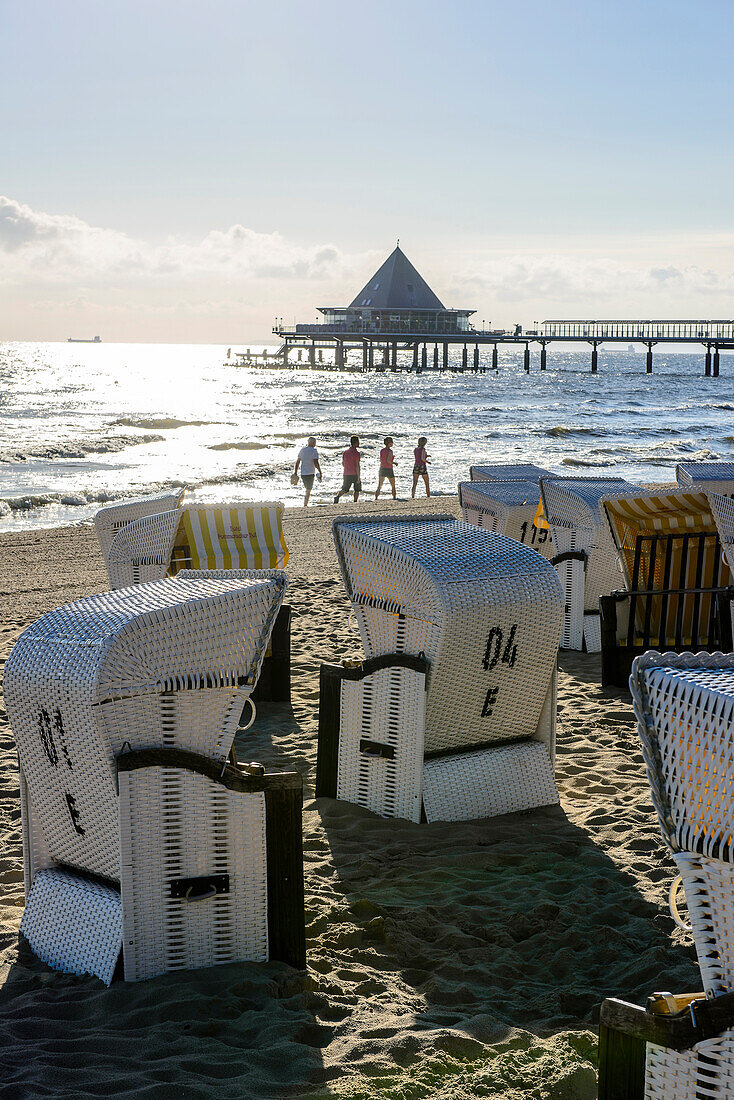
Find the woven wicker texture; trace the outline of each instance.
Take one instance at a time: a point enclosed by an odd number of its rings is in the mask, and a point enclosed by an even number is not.
[[[734,865],[732,861],[732,828],[734,824],[734,654],[660,654],[652,651],[634,661],[630,685],[653,800],[663,835],[673,854],[683,884],[704,991],[711,996],[734,990]],[[692,1051],[679,1053],[647,1045],[646,1097],[685,1100],[692,1097],[734,1097],[734,1033],[729,1031],[719,1038],[699,1044]]]
[[[494,816],[559,803],[559,798],[554,778],[553,764],[546,746],[536,741],[526,741],[521,743],[479,751],[462,753],[425,762],[423,773],[423,798],[427,821],[453,821]]]
[[[486,481],[464,482],[459,484],[459,497],[464,521],[515,539],[531,547],[548,559],[554,555],[553,544],[548,527],[538,528],[534,522],[540,500],[540,491],[537,481],[516,480],[512,481]]]
[[[119,891],[60,870],[47,869],[37,872],[28,896],[20,928],[35,955],[59,971],[78,975],[89,974],[99,977],[106,985],[110,985],[122,943],[122,905]]]
[[[5,700],[30,798],[52,859],[113,879],[119,878],[119,850],[114,757],[127,742],[132,748],[176,746],[224,760],[233,741],[241,711],[254,686],[285,587],[285,575],[244,579],[233,572],[227,580],[210,578],[204,572],[193,579],[173,579],[87,598],[50,612],[20,635],[5,667]]]
[[[334,521],[334,537],[346,587],[356,612],[367,657],[393,652],[425,654],[430,663],[426,709],[425,752],[452,751],[487,745],[494,741],[534,737],[554,672],[562,614],[560,586],[554,570],[540,555],[510,539],[445,516],[408,517],[338,518]]]
[[[734,501],[731,497],[707,491],[706,496],[718,532],[722,550],[731,574],[734,574]]]
[[[202,776],[178,769],[154,767],[120,773],[121,883],[125,904],[123,914],[125,980],[137,981],[174,970],[190,969],[241,960],[264,961],[268,958],[268,922],[265,817],[265,801],[262,793],[237,793]],[[206,900],[187,902],[171,895],[171,881],[211,875],[228,875],[228,890]]]
[[[340,730],[337,775],[337,797],[364,807],[384,817],[398,817],[417,822],[421,820],[425,711],[425,674],[403,667],[392,667],[379,670],[359,681],[342,683],[340,697]],[[364,741],[388,747],[393,755],[377,755]]]
[[[585,564],[577,560],[568,559],[558,564],[558,573],[564,588],[566,609],[562,643],[564,648],[581,649],[583,637],[583,612],[599,612],[599,597],[620,587],[621,579],[616,550],[599,502],[607,495],[639,492],[638,488],[620,478],[541,478],[540,484],[543,513],[551,529],[554,548],[557,555],[573,552],[585,552],[588,558]],[[599,651],[595,636],[586,640],[588,651]]]
[[[126,499],[104,507],[97,512],[94,519],[95,529],[105,562],[107,562],[113,538],[120,529],[133,521],[147,516],[179,509],[185,490],[181,489],[173,492],[167,492],[151,496]]]
[[[676,479],[680,488],[730,493],[734,492],[734,463],[718,461],[696,461],[677,464],[676,469]]]
[[[137,520],[119,531],[113,540],[108,557],[108,574],[112,589],[160,579],[184,569],[272,569],[285,567],[289,558],[282,527],[283,505],[277,501],[257,504],[237,504],[225,507],[193,506]]]
[[[719,1038],[698,1044],[692,1051],[677,1052],[649,1044],[646,1051],[646,1067],[645,1100],[697,1100],[711,1097],[717,1100],[730,1100],[734,1095],[734,1032],[728,1030]]]
[[[524,464],[503,464],[475,465],[470,467],[470,478],[471,482],[482,481],[529,480],[536,482],[542,476],[554,476],[551,471],[531,463]]]
[[[721,545],[712,507],[705,492],[678,492],[664,494],[647,494],[622,499],[610,498],[602,502],[618,552],[628,589],[649,591],[723,587],[731,584],[731,572]],[[662,645],[682,632],[683,644],[691,645],[692,622],[708,623],[711,612],[711,595],[704,593],[699,595],[665,596],[665,638],[651,641],[652,646]],[[643,616],[656,623],[662,621],[662,598],[654,599],[650,611],[641,603],[637,611],[636,628],[642,633],[644,629]],[[689,536],[662,544],[663,537],[671,534]]]

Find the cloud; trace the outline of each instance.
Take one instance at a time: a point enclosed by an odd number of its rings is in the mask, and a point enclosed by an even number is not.
[[[27,277],[49,281],[69,282],[161,279],[194,280],[204,277],[235,279],[269,278],[278,279],[320,280],[335,278],[352,267],[352,263],[335,245],[326,243],[305,247],[290,242],[278,233],[260,233],[238,224],[224,230],[214,229],[196,243],[174,238],[159,245],[137,240],[123,233],[91,225],[72,215],[53,215],[38,211],[5,196],[0,196],[0,273],[7,281]]]

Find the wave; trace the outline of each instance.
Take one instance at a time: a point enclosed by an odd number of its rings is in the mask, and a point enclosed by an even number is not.
[[[123,417],[112,422],[117,425],[150,430],[167,430],[187,426],[204,426],[218,424],[222,421],[196,420],[187,420],[170,417],[148,418]]]
[[[586,458],[566,457],[561,460],[561,464],[565,466],[586,468],[603,467],[610,467],[618,464],[612,460],[593,458],[592,457]]]
[[[559,425],[555,427],[534,429],[534,434],[544,435],[551,438],[562,438],[570,436],[581,436],[585,435],[592,436],[600,436],[608,434],[605,429],[590,427],[583,427],[577,426],[571,427]]]
[[[110,454],[117,453],[131,446],[165,441],[162,435],[135,436],[121,435],[111,437],[70,442],[57,442],[37,445],[27,444],[18,449],[0,452],[0,463],[20,463],[33,459],[80,459],[92,454]]]
[[[227,442],[209,445],[208,450],[218,451],[237,450],[246,451],[263,450],[271,447],[290,448],[291,444],[284,440],[274,443],[270,443],[263,441],[249,441]]]

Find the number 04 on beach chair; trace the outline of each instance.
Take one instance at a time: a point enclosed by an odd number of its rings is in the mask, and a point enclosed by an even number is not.
[[[691,933],[700,969],[703,991],[678,997],[665,993],[652,994],[645,1009],[614,998],[603,1003],[600,1018],[599,1100],[694,1100],[701,1097],[732,1098],[734,1087],[734,654],[661,654],[652,650],[634,661],[630,683],[649,782],[662,833],[679,871],[670,891],[671,911],[677,923]],[[682,920],[676,896],[682,883],[688,907],[688,924]]]
[[[554,780],[556,696],[556,661],[562,614],[560,583],[550,563],[516,541],[444,516],[341,518],[334,520],[334,538],[344,580],[360,629],[367,660],[359,666],[324,665],[321,671],[317,794],[351,801],[385,817],[401,817],[412,821],[461,820],[497,815],[559,802]]]
[[[19,755],[26,894],[21,930],[35,953],[57,970],[93,974],[110,984],[122,948],[125,979],[135,981],[171,971],[235,961],[277,959],[304,966],[300,777],[293,773],[268,774],[259,766],[238,767],[230,755],[240,716],[251,694],[285,587],[285,576],[232,572],[225,578],[187,571],[174,578],[90,597],[48,613],[20,636],[5,667],[5,700]]]

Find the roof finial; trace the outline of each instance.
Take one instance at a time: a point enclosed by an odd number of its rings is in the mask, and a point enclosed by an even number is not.
[[[396,246],[399,247],[399,238],[397,238]]]

